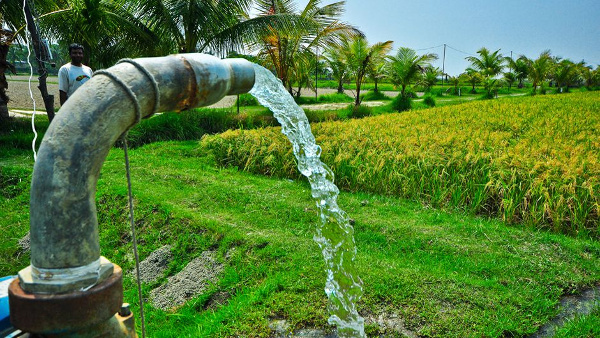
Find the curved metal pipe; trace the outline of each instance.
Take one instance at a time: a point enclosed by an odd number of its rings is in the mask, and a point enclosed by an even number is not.
[[[27,292],[38,293],[51,293],[75,291],[95,284],[112,273],[112,264],[105,259],[101,260],[95,200],[96,186],[101,168],[109,151],[120,135],[136,122],[135,105],[123,88],[106,76],[99,75],[94,77],[78,90],[64,105],[50,126],[41,144],[35,165],[31,189],[30,211],[31,239],[31,265],[19,273],[22,288]],[[254,71],[250,62],[242,59],[230,59],[222,60],[205,54],[184,54],[157,58],[143,58],[134,60],[153,74],[160,91],[160,104],[158,111],[177,111],[189,108],[209,105],[218,101],[224,96],[248,92],[254,84]],[[155,103],[155,93],[150,79],[132,64],[122,63],[107,69],[126,84],[136,95],[140,105],[142,118],[152,113]]]

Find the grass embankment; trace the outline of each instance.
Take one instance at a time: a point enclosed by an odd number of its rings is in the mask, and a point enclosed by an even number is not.
[[[206,250],[213,250],[225,268],[218,282],[183,306],[170,312],[159,310],[148,304],[146,308],[147,330],[151,337],[191,336],[196,337],[232,336],[254,337],[270,335],[269,322],[274,319],[285,319],[291,324],[290,330],[308,327],[327,328],[324,266],[320,251],[312,239],[317,212],[306,182],[257,176],[233,169],[219,169],[202,144],[195,142],[167,142],[148,145],[130,151],[140,254],[142,259],[163,245],[172,245],[175,258],[161,279],[143,286],[144,297],[149,298],[151,289],[166,282],[166,277],[182,270],[186,264]],[[559,297],[600,281],[600,244],[595,241],[507,226],[500,222],[432,209],[394,198],[362,193],[341,193],[339,203],[355,221],[358,271],[365,283],[365,294],[359,306],[360,311],[368,320],[367,331],[370,336],[381,332],[371,319],[381,317],[389,324],[429,337],[518,336],[533,332],[555,314]],[[0,275],[14,274],[29,263],[29,255],[17,249],[17,241],[28,232],[29,183],[32,163],[30,154],[26,151],[1,157],[3,182],[0,197],[0,227],[5,232],[0,247]],[[98,185],[97,201],[102,255],[130,272],[134,266],[127,218],[126,187],[122,150],[113,148],[104,165]],[[136,289],[131,275],[125,274],[125,299],[138,311]]]
[[[312,130],[323,150],[322,160],[331,166],[341,187],[351,191],[364,191],[420,200],[437,207],[449,205],[477,214],[498,216],[510,223],[520,222],[567,233],[599,236],[600,209],[600,132],[600,94],[596,92],[475,102],[468,104],[373,117],[367,119],[315,124]],[[299,176],[287,141],[276,128],[252,131],[238,130],[207,138],[205,144],[215,152],[217,161],[223,165],[236,166],[245,171],[294,178]]]

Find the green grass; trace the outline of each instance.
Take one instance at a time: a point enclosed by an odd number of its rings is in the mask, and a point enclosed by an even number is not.
[[[272,334],[268,326],[271,319],[287,319],[293,330],[308,327],[327,328],[324,266],[320,251],[312,239],[317,213],[307,182],[256,176],[233,168],[221,169],[200,142],[160,142],[132,149],[130,155],[139,245],[141,260],[166,243],[172,245],[175,257],[166,274],[173,275],[205,250],[215,250],[225,269],[219,280],[204,293],[171,313],[158,310],[150,304],[146,305],[147,332],[152,337],[208,337],[221,336],[265,337]],[[531,333],[557,313],[556,306],[561,295],[573,293],[600,280],[600,242],[510,226],[497,221],[432,209],[410,201],[359,192],[340,194],[339,204],[355,221],[358,271],[365,283],[365,294],[358,307],[363,316],[397,315],[407,329],[425,337],[481,337],[521,336]],[[29,184],[32,162],[27,150],[1,157],[0,225],[4,238],[0,243],[0,276],[13,274],[29,264],[29,255],[17,250],[17,241],[28,232]],[[110,153],[102,170],[98,186],[97,201],[102,255],[129,271],[134,267],[127,219],[126,186],[122,150],[114,148]],[[132,303],[134,311],[138,311],[136,291],[131,275],[124,274],[125,301]],[[165,282],[166,275],[157,282],[143,286],[144,297],[149,298],[151,288]],[[370,336],[384,333],[371,323],[366,329]],[[213,302],[219,296],[226,295],[222,306]]]
[[[571,320],[567,321],[563,327],[558,328],[555,332],[554,338],[566,338],[570,337],[587,338],[593,338],[600,337],[600,306],[598,306],[588,315],[581,315],[577,316]]]

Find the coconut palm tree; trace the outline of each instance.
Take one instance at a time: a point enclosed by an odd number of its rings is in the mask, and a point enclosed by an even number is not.
[[[556,82],[558,89],[560,93],[569,91],[569,87],[575,83],[576,83],[580,75],[580,70],[583,63],[574,64],[571,60],[565,59],[558,62],[553,69],[552,78]]]
[[[483,76],[476,70],[471,68],[467,68],[465,72],[459,76],[465,81],[472,85],[471,93],[476,94],[475,86],[483,81]]]
[[[520,57],[528,64],[528,78],[532,81],[533,87],[532,94],[535,95],[537,90],[537,86],[540,85],[543,92],[543,83],[548,77],[554,67],[554,63],[550,53],[550,50],[546,50],[540,54],[538,58],[534,60],[529,59],[524,56]]]
[[[75,42],[83,45],[85,50],[84,63],[94,68],[110,66],[119,59],[125,57],[134,57],[144,55],[153,55],[156,48],[156,43],[159,39],[146,25],[142,20],[137,10],[135,2],[128,0],[62,0],[63,9],[47,16],[42,16],[40,20],[41,28],[53,36],[63,47]]]
[[[405,47],[400,47],[395,55],[390,57],[389,72],[389,77],[392,83],[397,86],[400,86],[401,90],[400,94],[403,98],[405,95],[406,87],[412,82],[417,80],[420,73],[424,71],[429,66],[432,61],[437,60],[437,55],[432,53],[420,55],[420,56],[412,49]]]
[[[526,62],[523,58],[512,59],[511,57],[506,57],[505,59],[507,63],[510,70],[515,76],[516,81],[518,81],[518,88],[524,88],[524,81],[528,76],[528,66]]]
[[[425,69],[417,81],[417,85],[421,86],[423,88],[424,92],[429,92],[431,89],[436,83],[439,75],[441,75],[441,72],[439,68],[431,66],[430,66],[425,68]]]
[[[587,66],[582,64],[580,67],[580,73],[585,86],[589,89],[590,89],[594,86],[598,85],[600,81],[600,66],[596,68],[596,70],[593,69],[592,66]]]
[[[451,90],[451,94],[456,95],[457,95],[461,92],[459,92],[459,88],[461,81],[461,80],[460,76],[450,76],[448,79],[448,83],[452,86]]]
[[[491,52],[486,48],[484,47],[477,51],[480,57],[473,56],[469,56],[465,58],[467,61],[471,62],[471,68],[478,70],[483,76],[495,77],[503,71],[505,59],[499,51],[501,50],[496,50],[495,52]]]
[[[379,81],[387,77],[387,65],[388,67],[387,60],[388,56],[385,54],[377,53],[372,56],[370,64],[367,70],[367,74],[368,78],[372,79],[374,83],[374,93],[379,93],[378,85]]]
[[[333,78],[338,82],[337,93],[342,95],[344,92],[343,83],[347,80],[348,74],[348,68],[346,60],[344,51],[338,46],[332,46],[325,51],[324,56],[326,62],[330,69],[331,69]]]
[[[374,60],[381,60],[391,49],[393,41],[379,42],[369,46],[368,41],[363,36],[356,36],[352,39],[345,39],[340,47],[345,53],[350,77],[354,79],[356,87],[355,102],[355,107],[359,106],[361,102],[360,93],[362,83],[366,76]]]
[[[249,45],[251,48],[259,51],[267,67],[273,69],[284,85],[291,93],[293,82],[289,80],[293,71],[302,57],[316,58],[313,52],[317,48],[321,50],[340,43],[342,38],[363,35],[357,29],[345,23],[338,21],[345,7],[345,1],[340,1],[321,7],[322,0],[309,0],[306,6],[297,14],[294,0],[257,0],[258,18],[267,18],[284,15],[293,16],[298,24],[292,29],[285,30],[272,28]]]
[[[504,75],[503,79],[505,83],[506,83],[508,87],[508,88],[509,93],[511,88],[513,84],[513,83],[517,81],[516,74],[513,72],[505,72]]]

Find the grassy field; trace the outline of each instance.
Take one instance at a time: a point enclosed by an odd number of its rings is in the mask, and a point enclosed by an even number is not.
[[[576,143],[587,139],[591,148],[598,150],[597,139],[589,139],[596,120],[579,120],[598,110],[598,94],[576,94],[551,97],[520,98],[470,103],[459,106],[466,116],[452,113],[455,106],[364,119],[312,124],[325,162],[334,168],[345,159],[346,176],[338,171],[338,183],[351,188],[351,168],[366,184],[341,193],[339,203],[354,221],[358,249],[357,268],[366,288],[358,310],[367,320],[367,335],[401,336],[398,328],[422,337],[508,337],[529,335],[557,314],[560,297],[597,285],[600,280],[600,243],[587,231],[571,236],[474,215],[471,208],[438,209],[445,201],[435,202],[429,189],[425,205],[367,189],[381,184],[375,170],[391,166],[391,162],[369,162],[373,157],[387,161],[392,151],[399,155],[421,154],[421,176],[440,165],[465,170],[473,167],[451,165],[477,149],[482,159],[501,156],[516,134],[534,154],[540,151],[532,141],[555,140],[548,148],[551,154],[563,154],[558,146],[572,139],[574,150],[585,151]],[[200,141],[158,142],[138,146],[130,151],[137,226],[141,259],[168,243],[175,258],[159,281],[143,284],[144,297],[149,300],[146,310],[148,335],[154,337],[268,337],[274,333],[269,326],[274,320],[288,320],[290,331],[306,328],[327,328],[324,263],[316,243],[311,240],[318,215],[306,181],[296,175],[289,145],[278,137],[278,127],[227,133]],[[13,274],[29,264],[29,254],[18,248],[17,242],[28,232],[29,186],[33,162],[29,145],[31,138],[26,122],[2,132],[0,158],[0,225],[5,237],[0,243],[0,276]],[[131,272],[134,265],[127,218],[126,187],[122,149],[114,148],[108,156],[98,183],[97,201],[102,255]],[[153,307],[150,292],[207,250],[213,251],[224,268],[217,282],[182,306],[167,312]],[[557,332],[557,337],[594,337],[600,316],[598,308],[592,315],[575,318]],[[229,150],[242,152],[253,146],[257,155],[233,166],[221,167],[227,157],[214,146],[218,139],[233,145]],[[247,171],[261,162],[273,168],[283,167],[291,178],[259,175]],[[133,277],[125,275],[125,298],[137,312],[138,306]],[[521,162],[510,163],[519,171],[537,158],[515,150],[510,156],[522,155]],[[469,133],[499,145],[484,143],[475,148],[463,145]],[[556,104],[565,109],[575,102],[579,109],[568,110],[568,123],[560,124]],[[597,166],[589,165],[577,177],[593,180],[598,178]],[[183,128],[164,137],[201,137]],[[171,125],[184,126],[195,120],[190,115],[179,120],[169,117]],[[459,186],[478,175],[464,171]],[[441,185],[448,172],[437,170],[438,180],[431,183]],[[570,157],[575,166],[582,157],[573,150]],[[502,115],[485,117],[491,110],[500,110]],[[512,116],[507,106],[518,106],[519,110]],[[39,118],[38,126],[42,131],[48,123]],[[432,156],[443,149],[447,157]],[[422,127],[417,121],[428,121],[429,128]],[[339,132],[345,130],[348,138],[340,139]],[[411,141],[404,146],[398,140],[405,138]],[[545,123],[534,118],[543,113]]]

